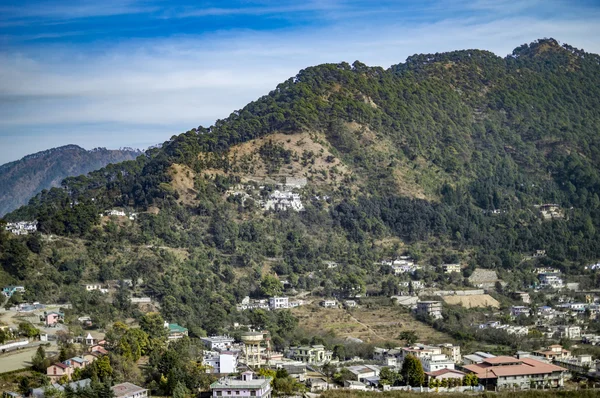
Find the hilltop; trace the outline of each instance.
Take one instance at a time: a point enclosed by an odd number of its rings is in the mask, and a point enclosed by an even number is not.
[[[78,288],[77,282],[143,277],[145,283],[129,293],[157,298],[164,316],[188,327],[193,335],[223,332],[234,322],[263,322],[254,315],[234,309],[245,296],[261,297],[281,291],[268,289],[270,275],[288,281],[291,290],[346,297],[362,293],[396,295],[400,278],[382,269],[380,260],[405,254],[433,268],[414,275],[442,287],[460,288],[469,285],[464,279],[476,267],[497,269],[511,291],[535,280],[522,258],[540,249],[546,250],[543,265],[555,266],[583,284],[596,282],[581,277],[584,263],[596,260],[600,247],[596,232],[600,226],[600,57],[546,38],[520,47],[504,59],[481,49],[418,55],[388,69],[353,63],[327,64],[306,68],[265,95],[210,127],[199,126],[169,140],[132,161],[109,165],[86,175],[66,178],[59,187],[36,195],[29,204],[5,216],[8,221],[37,220],[40,233],[58,236],[57,240],[32,243],[33,237],[1,237],[4,248],[2,281],[26,283],[31,299],[74,302],[74,307],[89,312],[100,326],[132,311],[129,305],[110,306]],[[462,262],[464,272],[452,278],[434,270],[441,262]],[[117,208],[137,214],[137,218],[99,217],[100,213]],[[557,216],[545,221],[537,205],[555,203]],[[444,324],[449,333],[462,324],[458,314]],[[330,270],[324,261],[335,261],[341,265]],[[34,273],[47,278],[30,278]]]
[[[45,189],[60,186],[61,181],[67,177],[81,175],[101,168],[111,163],[117,163],[127,160],[132,160],[141,155],[141,151],[132,149],[110,150],[103,148],[98,148],[88,151],[76,145],[65,145],[26,156],[19,160],[5,164],[0,166],[0,216],[12,211],[25,204],[33,196]]]

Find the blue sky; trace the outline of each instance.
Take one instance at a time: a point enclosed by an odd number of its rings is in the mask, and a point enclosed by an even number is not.
[[[412,54],[471,48],[488,49],[503,57],[518,45],[544,37],[552,37],[587,51],[600,53],[600,5],[598,1],[525,0],[477,0],[369,1],[363,0],[281,1],[102,0],[98,1],[0,0],[0,164],[40,150],[71,143],[90,149],[99,146],[114,148],[125,146],[145,148],[198,125],[209,125],[267,92],[302,68],[321,63],[359,60],[369,65],[389,66],[403,61]]]

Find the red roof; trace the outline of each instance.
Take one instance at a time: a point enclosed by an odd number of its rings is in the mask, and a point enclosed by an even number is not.
[[[51,366],[51,367],[54,366],[64,369],[68,369],[69,367],[69,366],[63,363],[56,363],[52,365]]]
[[[432,377],[434,377],[441,376],[446,374],[451,373],[462,375],[463,375],[464,377],[465,373],[458,370],[450,369],[441,369],[439,370],[430,372],[426,372],[426,374]]]
[[[518,360],[511,357],[498,357],[493,359],[504,358],[504,361],[494,361],[498,364],[516,362],[520,362],[519,364],[513,365],[501,365],[493,366],[489,361],[479,364],[465,365],[464,368],[470,372],[477,374],[478,378],[483,379],[491,379],[499,377],[526,375],[546,374],[556,372],[567,371],[564,368],[529,358],[525,358]]]

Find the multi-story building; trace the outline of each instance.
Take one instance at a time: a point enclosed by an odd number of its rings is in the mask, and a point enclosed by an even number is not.
[[[209,350],[225,350],[230,349],[234,342],[234,338],[227,336],[211,336],[209,337],[202,337],[201,340],[204,344]]]
[[[426,315],[436,319],[442,318],[442,303],[439,301],[419,301],[417,304],[417,314],[422,315]]]
[[[214,351],[205,351],[204,353],[203,364],[211,368],[206,373],[225,374],[229,374],[237,372],[238,358],[237,353],[229,351],[216,352]]]
[[[7,297],[10,298],[15,293],[21,293],[25,292],[25,290],[24,286],[7,286],[2,289],[2,293]]]
[[[287,297],[272,297],[270,298],[269,299],[269,307],[274,310],[277,309],[282,309],[289,308],[289,298]]]
[[[573,340],[576,340],[581,338],[581,328],[580,326],[570,325],[560,325],[556,328],[560,338],[565,338]]]
[[[419,359],[425,372],[432,372],[444,369],[455,369],[455,363],[444,354],[436,354],[434,355],[428,356],[420,358]]]
[[[306,363],[311,364],[320,364],[328,362],[332,360],[333,352],[326,350],[323,345],[315,345],[311,346],[304,346],[296,347],[292,348],[291,357],[296,360]]]
[[[562,345],[551,345],[545,350],[534,351],[532,354],[535,356],[548,361],[559,359],[566,359],[571,357],[571,352],[563,348]]]
[[[451,344],[450,343],[446,343],[444,344],[440,344],[439,347],[441,348],[442,354],[444,354],[450,358],[453,362],[458,364],[462,362],[460,346]]]
[[[212,397],[247,397],[270,398],[272,393],[270,377],[262,378],[255,378],[252,372],[243,372],[240,379],[236,379],[225,377],[212,384],[211,383]]]
[[[543,273],[538,275],[540,282],[540,287],[544,288],[561,289],[564,287],[564,283],[562,278],[561,278],[559,273]]]
[[[479,383],[483,385],[488,389],[497,389],[497,390],[518,388],[523,389],[528,389],[532,387],[561,387],[564,385],[567,369],[530,358],[524,358],[518,359],[513,357],[503,356],[493,358],[489,358],[478,364],[464,365],[464,370],[469,373],[475,373],[479,380]]]

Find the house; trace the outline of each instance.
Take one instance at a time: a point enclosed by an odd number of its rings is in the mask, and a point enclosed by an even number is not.
[[[50,312],[48,313],[44,313],[44,318],[45,326],[47,327],[51,327],[55,326],[61,321],[64,319],[64,314],[56,312]]]
[[[511,317],[515,318],[521,315],[529,316],[530,314],[530,308],[525,306],[512,306],[510,310],[510,313]]]
[[[447,274],[454,273],[460,273],[461,271],[461,265],[459,264],[443,264],[442,266],[443,272]]]
[[[210,337],[202,337],[201,340],[208,349],[212,351],[217,350],[226,350],[230,348],[233,344],[235,340],[228,336],[212,336]]]
[[[591,371],[595,372],[600,361],[592,359],[592,355],[588,354],[584,354],[573,358],[567,358],[555,359],[553,362],[554,364],[565,368],[572,372],[581,374],[586,375]]]
[[[310,390],[310,392],[319,392],[324,391],[329,389],[329,384],[324,378],[316,377],[314,378],[309,378],[306,383]]]
[[[329,362],[331,361],[333,356],[333,352],[325,349],[325,346],[321,345],[314,345],[310,346],[305,346],[295,347],[291,349],[292,351],[291,357],[296,360],[300,361],[304,363],[313,364],[319,364]]]
[[[93,347],[97,345],[102,346],[103,346],[105,342],[104,339],[104,335],[105,334],[96,332],[90,331],[85,338],[85,344],[90,347]]]
[[[36,398],[44,398],[46,394],[48,389],[64,393],[66,387],[77,393],[77,391],[91,386],[91,379],[88,378],[73,382],[69,383],[65,386],[55,383],[51,384],[51,385],[33,389],[31,392],[31,397]]]
[[[540,281],[540,287],[542,288],[561,289],[565,286],[562,278],[561,278],[559,273],[542,273],[537,276]]]
[[[528,292],[515,292],[514,294],[515,298],[519,299],[520,300],[524,303],[526,304],[530,304],[531,302],[531,298]]]
[[[83,285],[88,292],[95,291],[99,291],[102,293],[108,293],[108,289],[104,288],[103,288],[102,284],[98,283],[84,283]]]
[[[440,381],[444,379],[463,379],[466,374],[458,370],[445,368],[435,371],[429,372],[425,372],[428,382],[432,380],[438,380]]]
[[[64,376],[68,379],[70,379],[74,369],[70,366],[64,363],[60,362],[49,366],[47,369],[47,375],[52,382],[56,382]]]
[[[468,279],[471,284],[476,287],[486,289],[490,289],[495,287],[496,282],[500,281],[497,276],[496,271],[486,269],[476,268]]]
[[[81,357],[73,357],[63,362],[67,365],[70,366],[74,369],[72,370],[78,369],[82,369],[86,367],[89,363],[87,360]]]
[[[91,364],[101,356],[106,354],[102,354],[96,351],[97,352],[89,352],[82,354],[82,356],[81,357]]]
[[[356,366],[351,366],[346,369],[352,374],[353,380],[361,382],[364,382],[365,379],[379,376],[380,372],[380,367],[375,365],[354,365]]]
[[[558,204],[543,204],[539,206],[540,213],[543,219],[545,220],[549,220],[561,218],[564,218],[564,215]]]
[[[439,346],[441,349],[442,354],[444,354],[450,358],[455,364],[461,363],[462,360],[461,355],[461,350],[460,346],[451,344],[450,343],[446,343],[444,344],[440,344]]]
[[[165,321],[164,326],[164,327],[168,329],[169,334],[168,335],[168,340],[171,340],[169,341],[180,339],[188,336],[188,329],[179,325],[175,323],[172,324]]]
[[[361,382],[352,380],[345,380],[344,383],[344,388],[350,389],[353,390],[357,390],[366,391],[366,389],[367,389],[365,384]]]
[[[563,387],[567,369],[530,358],[523,358],[519,359],[507,356],[497,356],[499,357],[485,359],[482,363],[469,365],[463,367],[466,372],[475,374],[478,378],[480,383],[488,389],[496,389],[498,390],[519,388],[524,389],[528,389],[533,386],[540,387]]]
[[[208,373],[225,374],[225,375],[237,372],[238,361],[238,357],[237,353],[230,351],[217,352],[213,351],[205,351],[204,354],[203,364],[211,368]]]
[[[425,372],[432,372],[437,371],[443,369],[454,369],[455,363],[444,354],[433,354],[435,355],[426,356],[419,358],[420,361]]]
[[[533,257],[537,258],[541,257],[545,257],[546,255],[546,250],[540,250],[538,249],[533,255]]]
[[[9,298],[15,293],[22,293],[26,292],[24,286],[7,286],[2,289],[2,294]]]
[[[416,311],[418,315],[429,316],[435,319],[438,319],[442,317],[442,303],[439,301],[419,301],[417,304],[417,309]]]
[[[533,351],[533,355],[542,359],[549,360],[562,359],[571,358],[571,352],[565,349],[560,345],[551,345],[545,350]]]
[[[287,297],[273,297],[269,298],[269,305],[270,309],[274,310],[277,309],[284,309],[289,308],[289,298]]]
[[[148,390],[128,382],[117,384],[110,388],[113,392],[115,398],[141,398],[148,397]]]
[[[414,346],[406,347],[401,347],[400,352],[399,358],[402,363],[408,355],[412,355],[419,359],[420,358],[428,357],[434,355],[438,355],[442,353],[441,347],[425,345],[421,344],[415,344]]]
[[[124,211],[116,209],[111,209],[113,210],[108,210],[105,212],[106,216],[112,216],[121,217],[125,217],[126,215],[126,213]]]
[[[337,306],[337,301],[334,299],[330,300],[325,300],[321,301],[320,305],[325,308],[336,308]]]
[[[344,302],[344,306],[347,308],[353,308],[357,307],[357,305],[356,301],[352,300],[345,300]]]
[[[580,326],[570,325],[560,325],[556,328],[560,338],[566,338],[572,340],[576,340],[581,339],[581,328]]]
[[[474,364],[478,364],[482,363],[487,359],[491,358],[495,358],[496,356],[490,353],[480,352],[476,352],[473,354],[465,355],[463,358],[463,363],[466,365]]]
[[[225,397],[238,396],[249,397],[270,398],[272,390],[271,385],[272,377],[260,378],[255,378],[252,372],[247,372],[241,373],[241,378],[237,379],[226,377],[219,379],[218,381],[211,384],[212,397]]]

